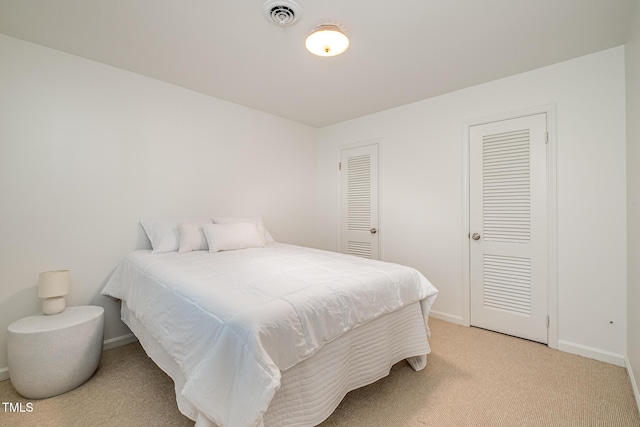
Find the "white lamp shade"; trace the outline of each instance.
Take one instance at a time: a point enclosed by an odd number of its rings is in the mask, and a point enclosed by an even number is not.
[[[319,56],[335,56],[340,54],[347,50],[349,46],[349,40],[345,33],[336,25],[329,24],[325,24],[317,27],[307,38],[305,42],[305,45],[308,51]]]
[[[48,271],[40,273],[39,278],[38,297],[43,298],[59,297],[68,294],[69,292],[70,275],[69,270],[56,270],[54,271]]]

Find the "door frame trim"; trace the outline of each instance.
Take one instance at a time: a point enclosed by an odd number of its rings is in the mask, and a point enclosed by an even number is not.
[[[469,222],[470,218],[470,139],[469,134],[471,126],[479,125],[543,113],[547,115],[548,146],[547,153],[547,192],[549,233],[548,238],[548,260],[549,264],[548,291],[548,314],[549,318],[548,337],[548,347],[558,349],[558,275],[557,244],[557,193],[556,186],[557,180],[556,147],[556,104],[549,104],[535,107],[472,119],[464,120],[462,126],[462,173],[463,177],[462,206],[462,299],[462,325],[470,326],[471,301],[470,260]]]
[[[350,149],[373,145],[377,146],[377,172],[378,204],[378,224],[377,229],[383,231],[378,231],[378,260],[384,260],[383,241],[384,231],[383,216],[381,207],[383,202],[382,179],[382,137],[378,137],[344,144],[337,147],[337,165],[341,160],[341,155],[342,151]],[[342,221],[341,178],[340,171],[336,167],[337,179],[337,189],[338,199],[336,215],[337,221],[337,233],[336,248],[341,252],[342,234]]]

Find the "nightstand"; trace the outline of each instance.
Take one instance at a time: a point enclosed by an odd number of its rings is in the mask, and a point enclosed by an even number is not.
[[[63,312],[53,315],[38,315],[24,318],[12,323],[8,328],[8,341],[9,377],[15,389],[24,397],[36,399],[50,397],[66,392],[79,386],[89,379],[97,369],[99,363],[103,345],[104,317],[104,308],[97,306],[77,306],[66,308]]]

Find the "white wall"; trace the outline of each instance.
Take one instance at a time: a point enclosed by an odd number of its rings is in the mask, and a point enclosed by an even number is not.
[[[628,369],[634,388],[636,399],[640,407],[640,271],[640,206],[640,59],[640,2],[637,2],[636,11],[633,17],[632,26],[625,49],[626,78],[627,140],[627,222],[628,229],[627,240],[628,277],[627,294],[627,311],[628,315],[627,332],[627,349]]]
[[[72,286],[67,305],[97,304],[106,308],[105,339],[129,333],[119,320],[118,306],[98,294],[123,254],[149,245],[138,222],[141,218],[198,215],[262,215],[276,240],[311,246],[315,245],[316,129],[111,67],[0,35],[0,332],[0,376],[6,376],[6,328],[12,321],[41,311],[36,291],[39,272],[51,269],[71,269]]]
[[[638,305],[638,247],[637,204],[640,180],[631,166],[639,164],[638,125],[628,119],[629,143],[625,146],[624,51],[621,47],[318,130],[114,68],[0,35],[0,300],[0,330],[22,317],[40,312],[36,290],[39,271],[68,267],[72,273],[72,290],[67,299],[69,305],[99,304],[107,310],[106,339],[129,333],[118,319],[117,307],[98,293],[124,253],[149,245],[138,223],[140,218],[207,214],[218,215],[263,215],[277,240],[337,250],[337,163],[339,146],[374,138],[382,138],[381,221],[382,252],[385,259],[412,265],[421,270],[441,291],[434,310],[453,319],[462,318],[462,127],[466,120],[552,103],[557,105],[559,308],[559,340],[612,355],[624,355],[626,328],[626,180],[629,186],[629,312],[628,357],[637,377],[640,373],[640,342],[632,332],[639,330],[639,316],[630,308]],[[627,52],[627,99],[630,118],[638,115],[638,42],[638,19]],[[0,332],[0,377],[6,364],[6,335]],[[625,179],[625,148],[629,151],[629,175]]]
[[[378,138],[382,139],[381,214],[380,227],[384,260],[413,265],[426,275],[440,291],[433,310],[451,320],[462,320],[463,157],[462,130],[464,121],[554,103],[557,109],[558,300],[559,306],[558,337],[564,350],[594,353],[604,359],[623,363],[626,329],[626,262],[625,117],[624,47],[619,47],[602,52],[324,128],[318,132],[318,166],[319,246],[326,249],[337,249],[338,211],[338,177],[336,165],[340,145]]]

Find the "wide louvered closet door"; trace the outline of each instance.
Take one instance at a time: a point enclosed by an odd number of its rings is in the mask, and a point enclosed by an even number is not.
[[[367,145],[360,147],[342,150],[340,163],[341,199],[341,252],[371,259],[378,259],[378,206],[377,145]]]
[[[470,127],[470,225],[471,325],[547,343],[548,242],[546,150],[546,113]]]

